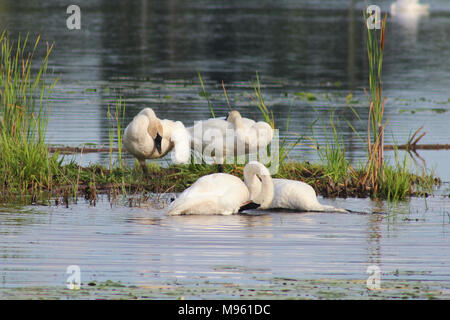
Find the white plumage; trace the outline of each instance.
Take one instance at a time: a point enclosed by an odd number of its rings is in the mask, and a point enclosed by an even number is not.
[[[289,209],[299,211],[311,211],[322,212],[326,211],[331,212],[348,212],[347,210],[326,205],[320,204],[317,198],[315,190],[311,186],[304,182],[294,180],[282,179],[272,179],[274,187],[274,196],[272,201],[268,208],[275,209]],[[259,192],[259,188],[261,187],[261,182],[257,179],[253,178],[249,185],[255,192]]]
[[[163,132],[161,144],[161,152],[160,157],[162,157],[166,154],[173,149],[172,155],[172,161],[175,163],[187,163],[190,158],[190,134],[186,129],[182,122],[165,119],[161,121],[163,129]]]
[[[271,142],[273,135],[273,130],[270,125],[265,122],[255,122],[254,120],[242,117],[238,111],[234,110],[229,113],[227,119],[221,118],[213,118],[196,122],[194,126],[187,128],[191,136],[191,148],[196,151],[200,152],[203,156],[209,156],[214,157],[217,163],[223,163],[223,159],[228,156],[237,156],[251,153],[255,153],[260,149],[265,147]]]
[[[123,143],[125,148],[138,159],[146,172],[145,159],[151,159],[160,158],[164,156],[173,149],[172,160],[176,163],[185,163],[189,161],[190,155],[190,136],[182,122],[178,121],[164,120],[159,119],[151,108],[145,108],[137,114],[124,131]]]
[[[258,204],[263,208],[267,208],[272,201],[273,197],[273,184],[268,170],[265,166],[255,161],[251,161],[244,168],[244,182],[237,177],[229,174],[221,173],[217,173],[204,176],[200,178],[188,188],[174,201],[168,206],[168,215],[207,214],[214,214],[229,215],[237,213],[242,206],[249,202],[254,202]],[[254,177],[260,181],[257,192],[249,187],[249,183]]]

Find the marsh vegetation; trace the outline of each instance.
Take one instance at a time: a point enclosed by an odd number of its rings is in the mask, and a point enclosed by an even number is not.
[[[109,131],[109,168],[96,164],[83,167],[72,159],[63,164],[63,159],[70,156],[60,154],[57,147],[50,150],[45,140],[49,109],[48,99],[58,79],[47,75],[48,62],[53,46],[46,45],[43,61],[34,61],[35,51],[41,49],[39,37],[31,44],[27,36],[13,43],[5,30],[0,39],[2,51],[1,62],[1,147],[1,202],[6,203],[69,203],[71,198],[74,202],[80,195],[95,203],[97,193],[106,193],[125,196],[142,192],[160,193],[167,192],[181,192],[200,177],[217,171],[217,167],[202,163],[162,166],[155,164],[149,164],[150,179],[144,179],[139,166],[126,167],[122,159],[122,144],[126,103],[122,97],[118,97],[113,107],[108,107]],[[280,141],[278,155],[279,169],[274,177],[305,181],[313,186],[318,194],[328,197],[367,197],[392,200],[400,200],[410,196],[428,196],[441,181],[425,168],[418,174],[412,172],[407,157],[399,159],[396,152],[393,165],[384,161],[383,148],[384,129],[387,123],[382,124],[385,101],[381,96],[382,90],[381,72],[385,33],[385,19],[380,32],[369,30],[367,40],[370,65],[369,113],[367,138],[360,137],[367,145],[367,162],[354,166],[347,160],[343,137],[340,131],[342,125],[352,126],[347,119],[339,119],[332,110],[326,123],[324,135],[328,137],[326,143],[320,144],[315,138],[314,126],[319,119],[311,123],[311,133],[299,135],[295,142],[287,142],[285,138]],[[252,81],[253,93],[249,94],[249,98],[255,108],[260,111],[261,117],[274,128],[275,124],[274,112],[265,102],[258,73]],[[289,153],[295,146],[307,142],[316,150],[321,160],[317,163],[294,161],[289,160]],[[223,166],[223,171],[241,177],[244,164],[239,164],[236,160]],[[215,116],[209,93],[199,72],[198,76],[202,91],[198,94],[207,100],[211,115]],[[317,100],[313,93],[301,92],[291,99]],[[349,103],[348,107],[359,121],[363,121],[351,104],[352,96],[345,98]],[[229,109],[232,109],[225,86],[221,84]],[[289,131],[290,116],[288,115],[284,130]]]

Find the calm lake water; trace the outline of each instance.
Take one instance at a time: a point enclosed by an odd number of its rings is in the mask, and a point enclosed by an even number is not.
[[[414,198],[411,202],[394,205],[377,204],[365,199],[340,199],[333,201],[321,198],[322,202],[360,211],[383,211],[391,214],[359,214],[270,212],[256,215],[167,217],[160,203],[154,208],[129,208],[121,205],[111,207],[106,198],[94,207],[81,203],[67,209],[62,207],[27,208],[33,212],[0,212],[0,285],[4,287],[49,285],[64,286],[67,278],[66,269],[69,265],[78,265],[82,273],[82,282],[111,280],[129,284],[148,285],[177,280],[181,282],[205,279],[227,281],[246,285],[267,277],[330,278],[365,280],[367,267],[371,265],[379,265],[384,279],[428,280],[450,282],[450,219],[447,199],[439,197],[426,200]]]
[[[365,160],[365,152],[359,136],[366,136],[368,104],[363,89],[368,87],[364,22],[362,16],[364,2],[348,0],[320,1],[307,0],[289,1],[184,1],[180,0],[116,2],[106,1],[76,1],[81,9],[81,30],[67,30],[66,1],[22,1],[0,0],[0,29],[7,28],[13,38],[29,32],[33,40],[40,32],[43,42],[56,43],[48,67],[59,80],[50,99],[50,118],[47,137],[49,144],[70,146],[109,145],[107,111],[121,95],[126,103],[126,124],[143,107],[152,107],[159,117],[183,121],[187,126],[210,116],[207,100],[199,94],[201,88],[197,72],[202,75],[216,115],[223,116],[228,110],[222,87],[224,81],[232,106],[245,116],[262,119],[250,96],[257,71],[260,76],[265,103],[273,110],[281,136],[293,142],[298,135],[312,136],[310,125],[319,118],[313,130],[319,143],[326,143],[331,109],[343,120],[348,119],[357,133],[341,120],[341,131],[347,147],[347,157],[354,163]],[[111,208],[105,199],[94,208],[80,203],[67,209],[60,207],[28,208],[34,211],[3,209],[0,213],[0,286],[20,286],[64,283],[67,264],[79,264],[83,272],[83,279],[110,279],[133,283],[149,283],[166,278],[212,277],[247,282],[259,275],[291,275],[309,277],[344,277],[366,279],[366,266],[377,263],[386,274],[409,270],[408,277],[449,281],[449,199],[438,196],[427,200],[415,199],[395,206],[361,199],[327,200],[335,205],[369,212],[380,206],[389,215],[363,215],[270,213],[260,216],[209,217],[166,217],[162,210],[130,208],[121,205]],[[389,120],[385,143],[404,143],[421,125],[426,133],[421,143],[449,143],[450,133],[450,1],[433,0],[428,17],[408,21],[388,19],[384,71],[385,117]],[[450,181],[449,151],[419,151],[422,161],[446,182]],[[293,148],[291,159],[318,161],[318,154],[305,144]],[[83,164],[109,162],[108,154],[73,156]],[[317,100],[309,101],[298,96],[300,92],[312,92]],[[391,1],[377,1],[383,10],[388,10]],[[349,108],[349,103],[363,119],[359,121]],[[417,157],[412,166],[419,167],[424,163]],[[445,184],[440,194],[448,193],[449,185]],[[387,152],[387,157],[393,159],[393,152]],[[134,160],[126,155],[129,165]],[[285,123],[290,117],[289,131]]]

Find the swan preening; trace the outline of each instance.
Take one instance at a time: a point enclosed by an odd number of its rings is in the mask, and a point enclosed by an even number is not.
[[[223,163],[225,158],[255,153],[264,148],[272,141],[274,129],[267,123],[262,121],[256,122],[254,120],[242,117],[238,111],[234,110],[228,114],[227,118],[213,118],[201,121],[197,121],[193,126],[187,128],[191,136],[191,148],[198,153],[202,154],[203,157],[213,157],[216,163]]]
[[[244,167],[244,183],[238,178],[232,175],[220,173],[213,174],[202,177],[180,195],[168,208],[168,215],[197,214],[220,214],[227,215],[236,213],[246,209],[254,208],[263,209],[287,209],[299,211],[330,212],[348,212],[347,210],[319,204],[315,191],[311,186],[304,182],[284,179],[272,179],[266,167],[256,161],[252,161]],[[257,204],[256,206],[246,206],[249,202]]]
[[[187,163],[190,158],[190,149],[199,149],[204,153],[207,148],[215,152],[211,154],[221,161],[226,156],[247,154],[267,146],[273,138],[273,129],[266,122],[258,122],[242,117],[238,111],[231,111],[226,119],[222,118],[215,118],[197,122],[193,127],[187,128],[179,121],[159,120],[151,108],[145,108],[135,117],[125,130],[123,139],[125,148],[139,160],[144,172],[148,176],[145,160],[164,157],[173,148],[172,159],[175,163]],[[168,208],[168,215],[197,214],[221,214],[226,215],[233,214],[246,209],[259,207],[259,209],[277,208],[290,209],[302,211],[328,211],[347,212],[346,210],[320,204],[313,188],[304,182],[282,179],[272,179],[269,170],[262,164],[256,161],[251,161],[244,168],[244,182],[231,174],[219,173],[203,176],[181,194]]]
[[[415,18],[424,15],[428,15],[429,4],[420,4],[418,0],[397,0],[397,2],[391,4],[391,14],[398,17],[403,18]]]
[[[173,149],[172,156],[173,163],[187,163],[190,159],[190,149],[197,151],[206,156],[212,156],[216,163],[223,163],[224,158],[228,156],[251,154],[267,146],[273,138],[273,130],[270,125],[264,122],[258,122],[242,117],[239,112],[235,110],[230,112],[227,118],[215,118],[196,122],[193,127],[186,128],[181,121],[160,120],[151,108],[145,108],[136,115],[125,130],[123,140],[125,148],[138,159],[146,174],[147,170],[144,160],[160,158],[164,156]]]
[[[179,121],[163,120],[158,119],[154,112],[151,108],[145,108],[137,114],[124,131],[123,142],[126,149],[138,159],[146,175],[148,174],[145,159],[151,159],[160,158],[166,155],[170,150],[174,149],[172,156],[172,160],[176,163],[184,163],[189,161],[190,155],[190,136],[183,124]]]
[[[273,209],[287,209],[301,211],[326,212],[348,212],[347,210],[326,205],[320,204],[317,198],[315,190],[307,183],[300,181],[284,179],[272,179],[274,187],[274,194],[272,203],[270,204],[268,208]],[[261,187],[261,182],[257,179],[253,178],[250,184],[251,187],[257,194]]]
[[[204,176],[200,178],[188,188],[174,201],[168,206],[168,215],[208,214],[216,214],[229,215],[237,213],[243,208],[247,207],[249,203],[254,203],[262,209],[268,208],[272,201],[273,197],[273,184],[271,180],[270,173],[266,167],[258,162],[254,161],[248,163],[244,168],[244,182],[237,177],[229,174],[221,173],[217,173]],[[257,191],[252,189],[250,182],[257,178],[260,183]]]

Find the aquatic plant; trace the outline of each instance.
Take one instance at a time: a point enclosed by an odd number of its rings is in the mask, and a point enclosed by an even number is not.
[[[367,95],[369,102],[368,135],[367,137],[368,151],[367,173],[363,180],[369,179],[371,184],[376,191],[382,178],[384,165],[384,132],[387,122],[383,123],[383,117],[386,98],[383,97],[382,68],[385,43],[387,13],[380,24],[380,29],[375,28],[371,28],[367,25],[367,32],[366,45],[369,67],[369,93],[364,89]],[[363,16],[366,18],[365,11]]]
[[[210,94],[207,92],[206,91],[203,79],[200,73],[201,72],[197,72],[198,76],[202,89],[202,91],[198,94],[201,96],[206,98],[208,103],[209,109],[213,118],[215,118],[214,110],[211,103],[209,98]]]
[[[336,123],[335,115],[334,108],[330,113],[329,125],[331,128],[331,138],[328,129],[328,125],[323,125],[324,136],[326,140],[325,144],[320,145],[315,139],[316,149],[321,161],[325,168],[325,176],[329,177],[336,182],[342,182],[349,174],[352,168],[345,156],[345,149],[343,137]],[[312,135],[314,137],[314,121],[311,125]]]
[[[0,124],[1,128],[0,137],[0,177],[1,199],[11,201],[10,195],[19,195],[23,197],[29,194],[34,194],[52,186],[54,182],[54,177],[57,173],[61,165],[58,153],[50,154],[45,141],[45,137],[48,120],[46,105],[48,97],[58,80],[56,79],[47,83],[46,77],[49,57],[54,45],[48,46],[37,70],[32,67],[40,40],[40,35],[33,44],[29,43],[28,35],[23,39],[20,34],[15,45],[10,39],[7,31],[2,31],[0,38],[1,53],[0,70],[0,105],[1,119]]]
[[[258,72],[256,74],[256,80],[252,82],[255,97],[254,98],[251,94],[250,97],[260,111],[265,121],[269,124],[270,124],[273,129],[275,128],[274,118],[273,111],[269,109],[265,103],[262,93],[260,80]]]
[[[107,115],[110,125],[108,129],[109,145],[109,166],[111,170],[113,167],[112,158],[114,143],[115,139],[117,144],[117,150],[118,158],[117,160],[118,166],[121,170],[123,165],[122,161],[123,141],[123,135],[125,123],[125,104],[121,96],[115,101],[115,109],[113,115],[108,104]]]

